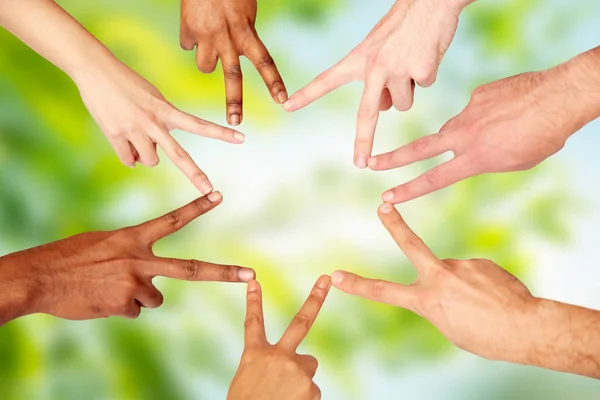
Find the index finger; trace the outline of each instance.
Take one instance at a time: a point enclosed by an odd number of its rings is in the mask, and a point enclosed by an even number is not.
[[[307,85],[295,93],[283,104],[283,108],[289,112],[295,111],[304,107],[334,90],[348,83],[354,79],[357,69],[351,60],[347,57],[339,62],[329,69],[323,72]]]
[[[319,278],[312,290],[308,298],[283,335],[281,339],[277,345],[289,351],[295,351],[300,344],[305,338],[313,324],[323,304],[331,286],[331,280],[329,276],[325,275]]]
[[[262,303],[262,293],[260,285],[256,280],[252,280],[248,282],[247,293],[247,308],[244,326],[245,326],[245,347],[267,345],[266,331],[265,333],[263,308]]]
[[[253,269],[232,265],[228,265],[216,264],[192,259],[190,260],[176,259],[155,257],[150,263],[144,263],[144,265],[142,273],[150,277],[161,276],[178,280],[193,281],[232,282],[247,282],[255,278],[255,273]]]
[[[247,52],[247,56],[253,64],[261,76],[275,102],[282,104],[288,99],[287,91],[276,65],[268,50],[262,41],[256,36],[255,40]]]
[[[357,116],[357,130],[355,142],[355,155],[354,162],[357,167],[362,168],[367,168],[367,161],[372,153],[373,144],[376,127],[378,120],[380,108],[381,95],[385,87],[385,83],[386,79],[383,73],[375,70],[367,77]]]
[[[190,181],[200,192],[206,195],[213,191],[213,187],[205,173],[199,168],[189,154],[171,135],[166,132],[161,132],[160,134],[156,134],[154,138],[156,142],[160,145],[167,155],[177,167]]]
[[[379,217],[384,225],[391,235],[397,244],[406,255],[409,260],[419,272],[426,270],[439,263],[440,261],[418,236],[412,231],[392,204],[385,203],[380,206],[378,211]]]
[[[201,197],[186,205],[160,217],[139,225],[134,228],[140,239],[146,244],[151,245],[163,238],[178,231],[198,217],[213,209],[222,202],[222,195],[218,192],[213,192],[207,196]]]

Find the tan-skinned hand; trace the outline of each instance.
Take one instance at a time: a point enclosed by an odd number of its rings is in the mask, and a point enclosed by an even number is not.
[[[491,261],[482,259],[464,260],[440,260],[406,224],[400,215],[390,203],[384,203],[379,210],[379,216],[388,231],[418,272],[418,279],[412,284],[406,285],[380,280],[367,279],[348,272],[336,271],[332,276],[333,285],[344,292],[375,301],[405,308],[418,314],[430,321],[445,336],[454,344],[460,348],[489,359],[523,362],[524,358],[532,354],[534,347],[529,333],[534,323],[540,303],[518,279]]]
[[[262,294],[260,286],[257,281],[250,281],[248,285],[247,300],[247,313],[245,323],[245,346],[240,365],[229,390],[227,400],[317,400],[321,398],[320,390],[313,381],[318,365],[317,361],[313,356],[296,354],[297,349],[308,333],[314,322],[323,304],[331,286],[330,276],[322,276],[316,283],[306,301],[278,343],[274,345],[269,344],[266,337],[262,303]]]
[[[204,73],[213,73],[220,58],[225,80],[227,122],[234,126],[241,124],[243,117],[243,89],[242,74],[239,57],[244,55],[253,63],[263,79],[274,101],[281,104],[287,100],[288,96],[285,86],[271,55],[257,34],[255,27],[257,12],[257,0],[181,0],[181,20],[180,39],[181,47],[186,50],[193,50],[196,45],[196,59],[199,70]]]
[[[162,304],[164,298],[151,281],[157,275],[181,280],[198,281],[245,282],[255,278],[254,270],[235,266],[214,264],[202,261],[165,258],[154,256],[152,249],[155,242],[178,231],[192,221],[220,204],[223,198],[219,192],[213,192],[209,196],[200,198],[183,207],[163,216],[140,225],[109,231],[83,233],[66,239],[9,255],[0,258],[0,324],[27,314],[44,313],[71,320],[83,320],[114,316],[136,318],[140,313],[140,307],[155,308]]]
[[[304,107],[334,90],[353,81],[364,81],[364,89],[357,116],[357,126],[354,155],[354,164],[360,168],[366,168],[368,159],[372,153],[373,143],[380,110],[388,110],[393,104],[397,110],[404,111],[410,109],[413,103],[415,82],[423,87],[431,86],[435,81],[440,63],[454,36],[458,23],[458,17],[464,7],[475,0],[399,0],[359,45],[355,48],[340,62],[321,74],[305,87],[294,93],[284,105],[286,111],[295,111]]]

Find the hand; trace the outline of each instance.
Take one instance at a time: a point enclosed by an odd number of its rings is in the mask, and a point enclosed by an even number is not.
[[[439,133],[421,138],[394,151],[373,157],[368,162],[370,168],[378,171],[401,167],[451,151],[456,155],[453,159],[430,170],[413,180],[385,192],[382,197],[385,202],[400,203],[422,196],[453,184],[469,177],[485,173],[516,171],[530,169],[563,148],[567,139],[584,125],[585,121],[578,117],[579,111],[568,111],[579,104],[569,97],[560,77],[561,68],[543,72],[527,73],[481,86],[475,90],[467,107],[457,116],[444,125]]]
[[[468,260],[439,260],[414,232],[409,228],[391,204],[385,203],[380,207],[379,217],[398,245],[418,272],[418,280],[409,286],[380,280],[367,279],[348,272],[336,271],[332,276],[333,285],[344,292],[371,300],[405,308],[418,314],[430,321],[456,346],[486,358],[524,363],[529,359],[537,345],[534,341],[540,337],[532,334],[544,313],[540,312],[539,302],[519,280],[491,261],[478,259]]]
[[[274,101],[280,104],[286,101],[288,97],[286,89],[276,66],[267,49],[260,39],[255,29],[255,24],[257,13],[257,5],[256,0],[181,0],[181,20],[180,41],[182,49],[191,50],[197,45],[197,53],[196,57],[199,70],[204,73],[211,73],[215,70],[218,58],[220,57],[225,80],[227,120],[230,125],[239,125],[243,118],[242,72],[240,66],[239,57],[243,55],[249,58],[261,75]]]
[[[202,136],[239,144],[246,140],[242,133],[214,124],[178,110],[168,102],[154,86],[123,64],[115,60],[115,62],[100,70],[85,71],[74,78],[79,88],[83,101],[115,150],[122,163],[133,168],[137,162],[150,167],[156,166],[159,162],[156,145],[160,145],[170,159],[187,177],[201,193],[208,194],[214,189],[206,175],[198,167],[190,156],[169,133],[177,128]]]
[[[458,17],[463,7],[475,0],[400,0],[357,47],[344,59],[320,75],[305,87],[291,96],[284,106],[287,111],[296,111],[332,91],[352,81],[363,81],[365,85],[358,113],[354,160],[355,165],[360,168],[366,168],[368,159],[371,155],[379,110],[388,110],[393,103],[396,109],[403,111],[410,109],[413,103],[415,82],[424,88],[433,84],[436,78],[439,65],[454,36],[458,22]]]
[[[152,283],[153,277],[162,276],[182,280],[203,281],[244,282],[254,278],[254,270],[235,266],[214,264],[195,260],[185,260],[155,257],[151,248],[155,242],[181,229],[193,220],[216,207],[223,200],[219,191],[206,196],[164,216],[137,226],[104,232],[90,232],[0,258],[0,294],[27,292],[29,304],[11,307],[11,311],[19,309],[20,315],[12,315],[9,319],[0,315],[0,323],[21,316],[34,313],[45,313],[71,320],[82,320],[113,316],[136,318],[140,313],[140,307],[157,308],[163,303],[163,296]]]
[[[245,347],[240,364],[228,393],[227,400],[277,400],[281,399],[292,400],[316,400],[321,398],[320,390],[313,381],[319,363],[314,357],[306,355],[300,355],[296,353],[297,348],[307,335],[323,304],[331,286],[330,276],[322,276],[316,283],[307,300],[291,323],[278,343],[273,346],[267,342],[264,323],[261,288],[257,281],[252,281],[248,283],[247,304],[247,312],[245,324]]]

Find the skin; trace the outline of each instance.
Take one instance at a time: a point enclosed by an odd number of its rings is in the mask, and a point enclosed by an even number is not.
[[[160,276],[181,280],[198,281],[246,282],[256,277],[253,270],[230,265],[221,265],[195,260],[186,260],[158,257],[153,254],[152,247],[159,240],[176,232],[198,217],[211,210],[221,203],[222,197],[219,192],[213,192],[161,217],[139,225],[111,231],[83,233],[66,239],[9,255],[0,258],[0,326],[16,318],[35,313],[43,313],[70,320],[84,320],[114,316],[133,318],[140,316],[141,307],[156,308],[163,304],[163,296],[152,283],[153,277]]]
[[[288,98],[287,91],[273,59],[256,32],[255,25],[257,14],[257,0],[181,0],[181,18],[180,41],[182,48],[189,51],[196,47],[196,57],[198,68],[202,73],[213,73],[220,58],[225,80],[227,122],[231,125],[239,125],[243,118],[243,93],[242,74],[239,57],[244,55],[253,63],[263,79],[274,101],[282,105]]]
[[[277,400],[281,399],[298,400],[317,400],[321,398],[320,390],[313,381],[318,365],[317,361],[313,356],[297,354],[297,349],[308,333],[314,322],[323,304],[331,286],[330,276],[321,276],[313,288],[308,298],[278,343],[273,345],[269,344],[266,338],[262,302],[262,294],[260,286],[256,281],[249,282],[247,296],[247,313],[245,323],[245,346],[241,361],[228,393],[227,400]]]
[[[110,51],[56,3],[50,0],[3,0],[0,4],[0,24],[41,55],[68,74],[76,84],[87,108],[105,135],[123,164],[132,167],[138,162],[149,167],[157,165],[159,161],[156,146],[160,146],[171,160],[202,194],[209,194],[213,189],[212,184],[190,156],[169,133],[174,130],[181,129],[200,136],[217,139],[236,144],[243,143],[245,136],[239,132],[206,121],[181,111],[168,102],[154,86],[118,60]]]
[[[482,259],[460,260],[440,260],[406,224],[392,204],[386,203],[379,208],[379,216],[387,230],[418,272],[418,278],[413,284],[405,285],[381,280],[367,279],[348,272],[336,271],[332,276],[333,285],[344,292],[371,300],[407,309],[427,319],[454,344],[460,348],[485,358],[535,366],[592,377],[600,379],[600,312],[588,309],[534,297],[528,289],[519,280],[491,261]]]
[[[437,156],[446,152],[454,152],[454,158],[429,170],[415,179],[386,191],[382,196],[384,201],[392,203],[402,203],[438,190],[478,174],[527,170],[537,165],[563,148],[568,138],[578,131],[585,125],[600,116],[600,46],[554,68],[543,71],[526,73],[481,86],[474,91],[466,108],[442,127],[438,133],[418,139],[396,150],[370,158],[368,164],[371,169],[378,171],[394,169]]]
[[[309,84],[292,95],[283,108],[288,111],[296,111],[349,82],[358,81],[364,82],[364,89],[357,116],[357,128],[354,155],[354,164],[360,168],[366,168],[368,160],[372,153],[374,137],[380,110],[388,110],[392,106],[401,111],[409,110],[413,103],[415,82],[423,87],[430,87],[435,81],[439,65],[453,38],[458,24],[458,18],[463,8],[475,0],[399,0],[367,36],[365,40],[356,47],[341,61],[321,74]]]

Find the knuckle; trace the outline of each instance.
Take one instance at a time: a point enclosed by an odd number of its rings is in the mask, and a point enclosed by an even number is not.
[[[206,175],[201,171],[197,171],[193,173],[190,179],[190,181],[195,182],[201,182],[207,179]]]
[[[288,358],[283,363],[283,368],[289,371],[295,371],[299,369],[299,368],[298,364],[294,361]]]
[[[238,109],[242,107],[243,103],[243,100],[240,98],[228,98],[227,101],[227,106],[230,108]]]
[[[427,140],[420,139],[412,142],[409,146],[410,149],[413,153],[417,154],[421,154],[426,153],[429,147],[429,144]]]
[[[236,272],[236,268],[232,266],[226,266],[222,268],[221,273],[223,280],[227,281],[231,281],[236,280],[237,275]]]
[[[165,215],[163,218],[168,225],[172,225],[174,226],[178,224],[181,220],[181,215],[179,211],[175,210]]]
[[[481,86],[480,86],[474,89],[471,95],[471,100],[476,100],[483,96],[486,92],[487,90],[485,86],[485,85]]]
[[[184,160],[190,158],[189,153],[184,149],[180,146],[179,146],[174,149],[174,158],[177,160]]]
[[[242,78],[242,74],[241,67],[238,65],[231,65],[233,66],[228,66],[225,70],[225,78],[228,80],[238,80]]]
[[[199,263],[195,260],[186,260],[184,263],[184,274],[187,280],[193,280],[197,278],[200,272],[200,267]]]
[[[405,247],[409,249],[416,249],[421,248],[424,244],[422,240],[418,237],[414,235],[409,236],[411,237],[405,239],[404,242]]]
[[[317,358],[311,355],[308,355],[307,358],[312,365],[311,365],[314,370],[317,370],[319,366],[319,362],[318,362]]]
[[[264,54],[259,58],[258,63],[259,67],[264,68],[270,68],[275,66],[275,64],[274,60],[271,56],[271,55],[267,53],[268,54]]]
[[[158,165],[160,160],[159,159],[158,157],[153,157],[146,161],[146,165],[149,167],[154,167]]]
[[[381,299],[383,294],[383,292],[385,285],[383,281],[381,280],[376,280],[372,286],[371,290],[371,294],[374,299]]]
[[[260,315],[255,314],[248,316],[245,320],[244,325],[246,329],[254,326],[257,325],[262,325],[264,324],[264,320]]]
[[[160,292],[157,290],[154,296],[153,303],[153,307],[156,308],[157,308],[162,306],[164,302],[164,297],[161,292]]]
[[[443,177],[441,176],[439,172],[434,170],[429,170],[431,171],[426,172],[424,176],[424,180],[430,185],[434,187],[438,187],[443,185],[444,181]]]
[[[376,118],[377,118],[379,110],[369,107],[365,106],[361,106],[358,111],[358,118],[362,120],[372,120]]]
[[[206,208],[205,206],[206,204],[204,197],[202,198],[200,198],[193,201],[193,204],[195,208],[198,213],[202,214],[205,212]]]
[[[305,331],[306,331],[310,328],[312,321],[307,315],[303,314],[297,314],[294,318],[292,322],[292,324],[300,328]]]

